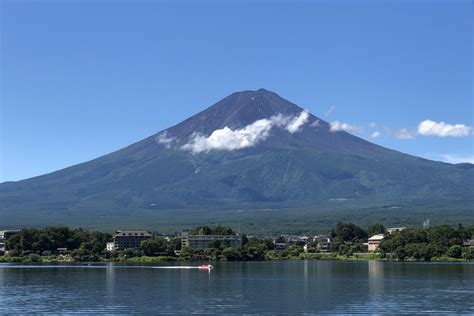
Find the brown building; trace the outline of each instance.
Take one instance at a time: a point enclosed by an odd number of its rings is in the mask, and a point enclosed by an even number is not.
[[[212,243],[216,242],[216,241],[233,248],[239,248],[242,244],[242,240],[240,235],[194,235],[190,234],[186,229],[182,233],[181,238],[182,248],[202,249],[209,248]]]
[[[375,251],[377,250],[380,243],[384,238],[385,237],[384,234],[376,234],[378,235],[371,236],[368,240],[368,251],[371,252]]]
[[[120,250],[134,248],[138,248],[141,246],[141,242],[145,240],[150,239],[152,235],[146,231],[117,231],[117,233],[113,236],[114,240],[114,250]]]

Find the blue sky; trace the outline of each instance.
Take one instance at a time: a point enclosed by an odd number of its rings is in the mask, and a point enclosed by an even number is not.
[[[222,3],[215,1],[172,2],[162,1],[25,1],[1,0],[1,154],[0,182],[31,177],[89,160],[128,145],[181,121],[235,91],[264,88],[274,91],[329,122],[338,121],[354,129],[357,135],[381,145],[415,155],[446,161],[474,161],[473,120],[473,6],[471,1],[332,1],[237,1]],[[418,125],[425,120],[433,121],[429,128],[419,132]],[[380,133],[379,137],[372,137],[375,131]]]

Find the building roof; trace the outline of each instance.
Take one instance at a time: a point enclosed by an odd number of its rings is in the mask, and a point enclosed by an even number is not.
[[[220,239],[224,238],[229,239],[239,239],[242,237],[239,235],[189,235],[188,238],[191,239]]]
[[[407,229],[407,227],[403,226],[405,227],[395,227],[387,228],[386,231],[390,233],[392,232],[399,231],[403,231]]]
[[[17,233],[22,231],[20,230],[0,230],[0,235],[4,235],[6,233]]]
[[[469,240],[465,240],[463,243],[463,246],[472,247],[474,247],[474,239],[467,239]]]
[[[318,235],[313,238],[318,241],[331,242],[331,238],[329,236],[325,235]]]
[[[117,232],[114,236],[114,237],[121,236],[140,236],[151,237],[151,233],[147,232],[149,231],[144,231],[135,230],[131,231],[117,231]]]
[[[371,241],[379,241],[383,239],[384,239],[384,234],[379,234],[371,236],[368,240]]]

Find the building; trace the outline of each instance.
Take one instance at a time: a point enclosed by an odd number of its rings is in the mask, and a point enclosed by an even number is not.
[[[407,227],[394,227],[392,228],[387,228],[386,231],[387,233],[391,234],[395,232],[399,232],[407,230]]]
[[[309,239],[309,237],[302,235],[304,236],[296,235],[283,235],[280,237],[284,238],[285,242],[290,244],[298,242],[307,242]]]
[[[0,232],[0,238],[2,238],[6,240],[10,239],[12,236],[20,232],[22,230],[3,230],[1,231]]]
[[[113,250],[120,250],[132,248],[138,248],[141,246],[141,242],[145,240],[150,239],[152,235],[146,231],[117,231],[113,238],[114,247]],[[107,251],[111,246],[107,245]]]
[[[4,230],[0,231],[0,253],[2,253],[2,254],[6,252],[6,241],[9,239],[14,235],[19,232],[21,231],[19,230]]]
[[[319,235],[314,237],[314,240],[316,244],[316,251],[321,252],[331,252],[332,242],[331,238],[325,235]]]
[[[190,234],[189,230],[183,230],[181,237],[181,242],[182,248],[201,249],[209,248],[214,242],[219,242],[229,247],[236,248],[241,247],[242,243],[242,239],[240,235],[196,235]]]
[[[57,248],[57,253],[60,254],[66,254],[68,250],[68,248],[64,247],[61,247]]]
[[[283,250],[288,249],[289,245],[287,242],[274,242],[274,249],[277,250]]]
[[[380,243],[384,238],[385,237],[384,234],[378,234],[371,236],[368,240],[368,250],[369,252],[373,251],[372,252],[377,250]]]
[[[115,246],[115,242],[113,241],[111,242],[107,242],[106,245],[106,250],[109,251],[114,251],[116,250]]]
[[[463,247],[470,248],[470,249],[474,249],[474,239],[467,239],[469,240],[464,240],[463,243]]]

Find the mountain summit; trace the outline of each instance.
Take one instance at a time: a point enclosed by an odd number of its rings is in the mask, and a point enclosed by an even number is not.
[[[393,210],[420,207],[437,212],[446,210],[447,204],[463,212],[472,212],[474,169],[432,161],[408,155],[376,145],[343,131],[332,129],[328,123],[271,91],[261,89],[233,93],[201,112],[176,125],[118,151],[87,162],[45,175],[21,181],[0,184],[0,212],[8,224],[69,223],[75,224],[132,221],[138,223],[148,223],[165,215],[170,218],[184,210],[189,212],[187,217],[181,217],[175,221],[188,222],[199,214],[200,218],[215,218],[220,210],[243,210],[251,218],[250,212],[263,209],[297,209],[300,217],[318,214],[317,210],[347,209],[356,212],[361,209],[382,210],[394,206]]]
[[[255,91],[249,91],[237,92],[230,95],[219,101],[205,110],[197,114],[168,130],[180,138],[189,136],[193,133],[209,134],[216,130],[226,127],[232,129],[241,128],[254,122],[261,119],[265,119],[277,114],[288,116],[296,115],[303,111],[300,107],[282,98],[275,93],[264,89],[260,89]]]
[[[264,89],[253,91],[246,91],[233,93],[208,108],[177,125],[155,135],[159,141],[169,148],[171,143],[182,146],[193,139],[193,135],[211,136],[214,131],[218,133],[224,129],[237,132],[247,128],[247,133],[250,138],[260,123],[272,130],[269,134],[265,133],[265,139],[269,138],[264,146],[268,145],[278,147],[291,143],[295,146],[311,147],[326,151],[333,149],[345,151],[372,150],[379,147],[342,131],[335,133],[330,130],[330,124],[274,93]],[[261,122],[261,120],[269,120],[269,122]]]

